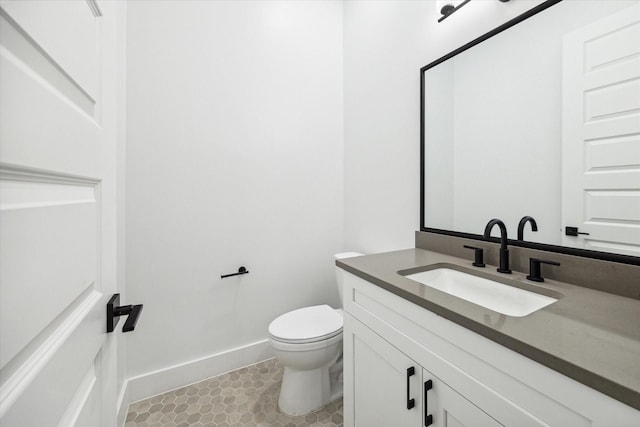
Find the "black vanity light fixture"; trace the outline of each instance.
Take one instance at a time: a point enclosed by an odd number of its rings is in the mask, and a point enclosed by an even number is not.
[[[442,21],[468,3],[471,0],[436,0],[436,7],[438,12],[441,16],[438,20],[438,22],[442,22]],[[511,0],[498,0],[501,2],[507,2]]]
[[[441,22],[456,11],[469,2],[471,0],[436,0],[436,6],[438,13],[442,16],[438,20],[438,22]]]

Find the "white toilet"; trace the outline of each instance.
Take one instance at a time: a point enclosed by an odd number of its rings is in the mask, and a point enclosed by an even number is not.
[[[284,314],[271,322],[268,328],[269,338],[275,355],[284,366],[283,379],[278,403],[280,410],[289,415],[296,416],[307,414],[342,396],[342,339],[343,313],[341,308],[334,309],[326,304],[298,309]],[[334,255],[335,260],[363,255],[355,252],[346,252]],[[342,305],[342,285],[341,276],[336,266],[336,275],[340,302]]]

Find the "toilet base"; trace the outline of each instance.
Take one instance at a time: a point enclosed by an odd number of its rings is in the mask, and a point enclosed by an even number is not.
[[[332,381],[329,368],[327,366],[313,370],[298,371],[285,366],[278,404],[281,411],[290,416],[301,416],[317,410],[342,396],[343,392],[341,376]]]
[[[288,367],[284,367],[283,380],[278,403],[280,410],[284,413],[291,416],[300,416],[306,414],[322,407],[329,401],[330,395],[330,383],[328,367],[325,367],[313,370],[297,371]]]
[[[330,394],[329,403],[343,396],[343,354],[340,354],[336,362],[329,368],[330,384]]]

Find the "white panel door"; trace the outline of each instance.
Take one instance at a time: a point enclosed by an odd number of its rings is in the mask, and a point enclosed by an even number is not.
[[[354,382],[344,389],[349,389],[351,395],[345,398],[345,405],[354,404],[345,414],[352,412],[353,419],[345,419],[345,426],[420,426],[422,413],[422,368],[403,353],[349,315],[345,315],[345,340],[349,340],[350,351],[345,354],[345,364],[349,364],[348,369],[354,374],[348,378]],[[408,400],[413,400],[413,406],[408,408]],[[346,360],[346,354],[352,354],[351,360]],[[407,372],[412,368],[412,373]]]
[[[564,226],[578,227],[579,236],[566,236],[563,229],[563,245],[640,256],[640,4],[591,24],[565,36],[563,50],[563,179],[562,221]]]
[[[502,425],[495,420],[426,369],[423,369],[423,380],[426,383],[430,381],[430,388],[424,387],[424,403],[426,415],[431,417],[431,426],[436,427],[498,427]]]
[[[0,1],[0,388],[0,423],[3,427],[22,426],[114,426],[116,422],[116,333],[106,334],[106,302],[116,290],[116,145],[118,138],[119,58],[122,53],[118,25],[122,25],[124,13],[122,2],[66,1]]]

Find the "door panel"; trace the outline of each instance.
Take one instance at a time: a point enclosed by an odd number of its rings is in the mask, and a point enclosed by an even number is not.
[[[422,368],[397,349],[357,321],[349,319],[349,324],[353,325],[353,329],[349,328],[347,332],[353,334],[347,338],[353,341],[353,353],[352,364],[354,383],[353,390],[355,426],[421,426],[422,401],[421,384]],[[407,409],[407,380],[409,380],[409,397],[414,399],[415,407]],[[415,372],[411,377],[407,378],[407,369],[413,367]]]
[[[502,425],[432,374],[427,370],[423,368],[423,380],[432,380],[432,389],[428,391],[425,397],[425,410],[434,417],[432,427],[498,427]]]
[[[90,288],[95,288],[97,280],[97,252],[98,236],[96,200],[93,196],[93,186],[87,186],[91,194],[78,193],[79,199],[63,192],[60,198],[51,197],[50,202],[35,198],[23,203],[13,202],[6,191],[9,186],[18,199],[26,199],[30,190],[42,190],[53,184],[38,182],[22,182],[12,180],[5,174],[0,181],[2,199],[0,209],[2,213],[0,251],[2,294],[0,309],[4,315],[11,319],[22,319],[18,322],[1,322],[0,329],[4,344],[0,348],[0,369],[14,357],[83,292]]]
[[[35,45],[22,30],[16,28],[17,23],[9,18],[3,8],[6,2],[0,2],[0,89],[0,111],[2,115],[2,126],[0,130],[0,158],[3,163],[11,163],[47,171],[52,175],[63,179],[72,176],[91,177],[100,165],[96,144],[100,139],[101,130],[98,121],[97,111],[92,102],[87,101],[77,86],[40,47]]]
[[[51,336],[22,363],[19,370],[8,384],[10,400],[1,402],[8,405],[2,418],[2,425],[13,426],[40,426],[57,425],[61,421],[66,412],[72,412],[77,401],[73,399],[83,384],[83,380],[89,370],[100,373],[101,349],[103,342],[99,337],[104,334],[104,315],[99,293],[91,292],[68,315],[68,320],[52,331]],[[92,417],[100,417],[97,412]],[[38,410],[34,412],[33,407],[37,406]]]
[[[100,425],[100,393],[99,376],[97,371],[98,361],[90,366],[70,402],[58,425],[63,426],[69,425],[88,426]]]
[[[56,1],[0,1],[0,226],[0,424],[9,426],[34,425],[114,426],[116,411],[116,334],[106,334],[106,302],[116,291],[116,153],[118,129],[117,114],[120,88],[116,71],[121,49],[117,35],[118,21],[125,17],[122,2]]]
[[[587,233],[576,236],[563,236],[563,244],[597,250],[640,256],[640,5],[605,18],[566,35],[563,46],[563,189],[562,212],[564,225],[578,227],[580,232]]]
[[[30,0],[28,1],[10,1],[2,2],[2,6],[8,16],[18,24],[23,33],[23,38],[33,40],[32,44],[40,47],[40,55],[49,56],[62,74],[66,74],[78,89],[84,92],[87,97],[95,100],[97,95],[99,82],[99,51],[100,21],[91,13],[87,3],[83,1],[72,1]]]

